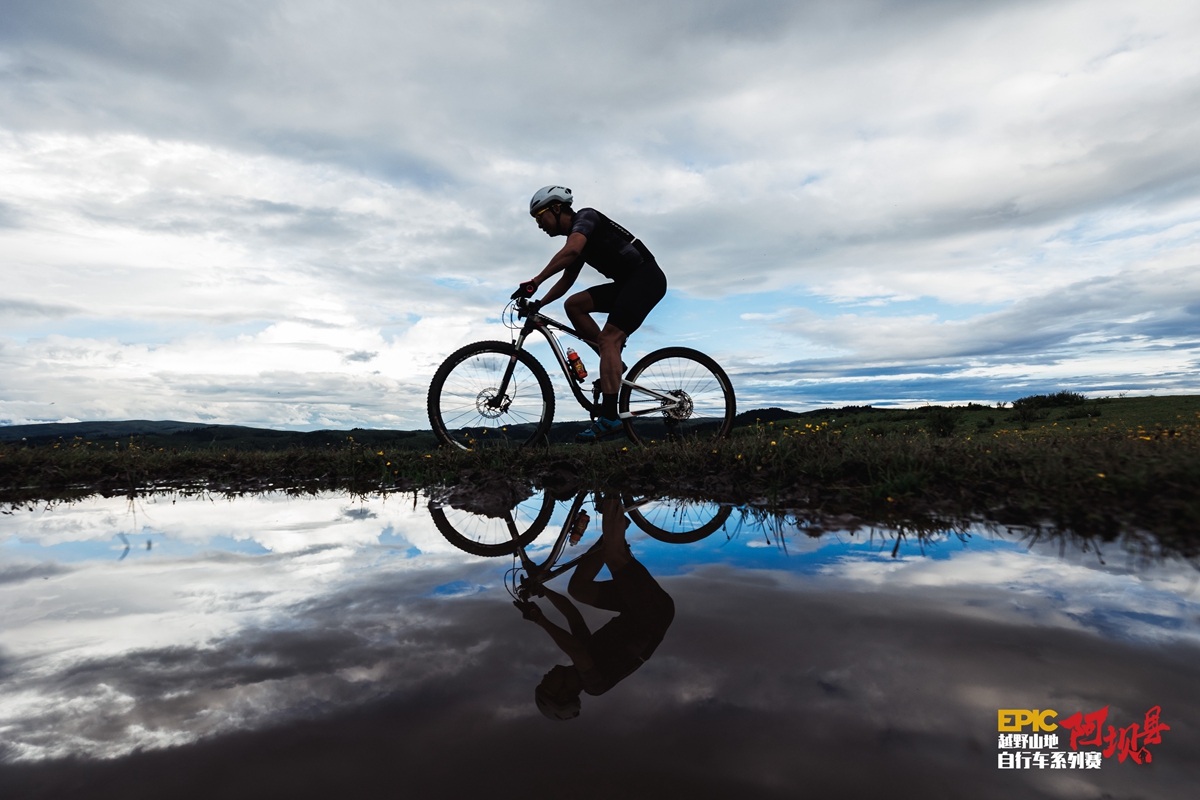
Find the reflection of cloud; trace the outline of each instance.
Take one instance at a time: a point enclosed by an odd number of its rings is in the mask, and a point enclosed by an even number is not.
[[[0,556],[0,615],[8,699],[0,710],[0,725],[23,726],[28,714],[41,719],[28,741],[14,735],[13,744],[25,758],[72,752],[100,754],[178,743],[215,730],[224,730],[312,700],[314,688],[281,700],[268,688],[297,670],[291,643],[332,634],[348,643],[338,621],[342,592],[352,590],[366,570],[375,583],[348,601],[368,616],[377,615],[375,632],[361,633],[372,641],[420,621],[423,615],[398,611],[400,600],[447,582],[445,571],[460,563],[470,570],[473,559],[450,546],[436,531],[423,508],[377,498],[354,504],[339,494],[299,499],[281,495],[213,502],[203,498],[148,498],[131,511],[123,498],[95,499],[42,512],[7,515],[0,520],[0,542],[12,556]],[[118,676],[128,670],[169,689],[164,709],[188,706],[178,693],[204,695],[194,710],[173,723],[146,727],[138,699]],[[119,530],[153,535],[159,545],[120,563],[106,545]],[[255,541],[271,553],[254,555],[207,549],[228,542]],[[93,742],[92,724],[108,730],[115,716],[130,714],[130,724]],[[275,644],[260,652],[236,641],[258,630]],[[38,555],[76,560],[70,569],[29,558]],[[215,667],[224,641],[235,667]],[[47,674],[67,682],[56,688],[37,682]],[[77,550],[85,543],[105,544],[100,562],[96,550]],[[336,669],[359,669],[360,662],[339,664]],[[264,665],[269,662],[281,670],[275,678]],[[318,633],[303,633],[304,625],[317,625]],[[194,668],[202,675],[188,680],[184,674]],[[202,709],[229,704],[223,712]],[[29,591],[40,599],[31,605]]]
[[[238,500],[162,495],[141,498],[131,505],[124,497],[93,497],[39,511],[8,516],[0,524],[0,536],[11,537],[46,548],[72,543],[109,541],[117,532],[162,536],[172,541],[202,548],[215,538],[254,542],[269,551],[281,553],[297,552],[323,546],[353,548],[374,545],[389,526],[401,531],[426,552],[458,553],[435,531],[424,508],[414,509],[399,496],[353,500],[336,493],[297,497],[278,492]]]
[[[236,760],[225,744],[247,730],[262,763],[295,770],[287,750],[262,755],[261,743],[303,724],[322,739],[323,762],[374,775],[359,736],[418,738],[439,753],[444,739],[498,760],[517,725],[523,742],[555,748],[532,714],[531,687],[558,656],[511,608],[498,587],[507,559],[480,560],[456,551],[434,530],[426,511],[396,497],[355,502],[334,494],[300,499],[272,495],[233,500],[150,498],[131,509],[122,497],[0,517],[8,557],[0,565],[0,629],[4,630],[0,714],[8,759],[31,761],[69,754],[118,758],[132,770],[206,751]],[[662,580],[680,613],[655,657],[611,695],[588,701],[578,747],[629,747],[629,725],[665,744],[665,766],[640,750],[621,750],[627,769],[668,770],[687,764],[690,776],[744,795],[768,763],[782,785],[861,780],[860,794],[901,771],[916,782],[957,779],[986,788],[995,778],[991,738],[995,707],[1090,708],[1109,703],[1128,720],[1159,702],[1175,721],[1199,710],[1187,705],[1188,678],[1171,665],[1195,656],[1197,612],[1192,567],[1168,563],[1140,571],[1099,564],[1042,544],[1032,552],[1014,550],[1006,535],[982,550],[949,536],[928,546],[933,558],[887,558],[879,543],[861,544],[873,532],[799,539],[771,560],[756,550],[757,569],[694,565],[739,558],[734,551],[763,535],[749,520],[734,541],[708,540],[694,547],[670,546],[636,536],[634,546],[652,569],[661,562],[692,567]],[[69,568],[29,560],[111,540],[116,530],[155,535],[155,552],[122,562],[77,559]],[[711,760],[697,756],[719,742],[724,750],[722,773],[710,776]],[[256,541],[268,553],[250,554],[215,549],[239,541]],[[169,782],[182,773],[174,766],[143,779]],[[410,767],[419,782],[437,758]],[[158,755],[129,754],[171,746],[183,748]]]
[[[1080,632],[964,615],[932,590],[899,585],[884,600],[878,593],[832,589],[827,583],[773,571],[742,571],[716,566],[661,580],[677,605],[677,617],[659,650],[635,675],[601,698],[586,698],[583,717],[569,729],[548,724],[533,710],[532,687],[558,656],[554,646],[516,614],[502,594],[444,600],[414,596],[450,574],[433,572],[407,584],[376,574],[311,603],[294,605],[270,627],[246,628],[198,647],[142,650],[5,683],[21,696],[53,700],[23,707],[9,741],[119,753],[136,737],[152,746],[208,733],[207,741],[158,752],[135,753],[107,766],[82,761],[9,769],[8,774],[49,787],[83,781],[100,796],[131,781],[147,792],[211,797],[222,775],[303,795],[306,787],[336,785],[358,794],[403,776],[408,792],[457,796],[497,790],[514,765],[536,752],[539,766],[523,775],[520,792],[540,796],[572,781],[598,796],[623,796],[631,777],[699,797],[793,796],[797,788],[831,796],[879,797],[903,785],[907,794],[934,795],[952,785],[980,798],[1061,797],[1058,775],[997,773],[995,762],[995,712],[998,707],[1093,709],[1110,703],[1112,719],[1128,725],[1157,702],[1172,730],[1157,748],[1153,772],[1107,762],[1102,772],[1069,774],[1076,794],[1145,794],[1166,798],[1189,798],[1197,776],[1191,720],[1200,713],[1188,668],[1196,648],[1180,644],[1145,649]],[[455,573],[467,581],[486,564],[475,562]],[[75,735],[50,740],[53,729]]]
[[[5,694],[16,701],[7,704],[1,721],[9,733],[11,759],[43,758],[77,753],[95,757],[115,757],[135,749],[185,743],[200,737],[325,713],[364,702],[437,677],[444,678],[471,662],[474,643],[464,651],[457,645],[458,636],[411,595],[438,579],[437,571],[421,575],[374,574],[372,584],[322,593],[319,597],[281,605],[268,594],[255,596],[245,593],[220,598],[219,605],[258,605],[257,624],[232,629],[202,641],[190,636],[166,647],[141,646],[79,660],[65,651],[60,658],[14,659]],[[152,622],[126,615],[123,625],[143,626]],[[347,608],[355,609],[347,621]]]
[[[35,562],[20,562],[4,563],[0,562],[0,584],[17,583],[41,578],[46,579],[67,572],[67,569],[56,564]]]
[[[1165,590],[1158,581],[1148,582],[1136,574],[1120,573],[1073,564],[1054,555],[1038,555],[1012,550],[985,552],[962,552],[949,559],[848,557],[822,569],[827,576],[888,593],[930,587],[973,601],[959,605],[951,602],[947,606],[967,616],[995,618],[1014,625],[1021,619],[1038,626],[1092,630],[1114,638],[1172,641],[1188,640],[1200,645],[1200,597],[1182,597]],[[1195,570],[1183,564],[1162,570],[1183,581]]]

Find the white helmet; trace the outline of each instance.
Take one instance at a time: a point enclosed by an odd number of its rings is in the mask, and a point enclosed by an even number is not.
[[[530,202],[530,216],[535,216],[547,207],[555,203],[560,203],[565,206],[570,207],[573,201],[573,196],[570,189],[562,186],[550,185],[540,189],[535,193]]]

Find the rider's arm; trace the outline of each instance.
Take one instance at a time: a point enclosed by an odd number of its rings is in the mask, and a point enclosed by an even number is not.
[[[539,286],[550,277],[577,264],[581,266],[580,257],[587,241],[587,237],[580,233],[576,232],[569,235],[565,244],[561,250],[553,256],[547,266],[536,276],[531,280]]]
[[[576,667],[585,671],[594,667],[594,662],[583,643],[576,636],[550,621],[543,615],[536,619],[536,624],[548,633],[561,650],[570,658]]]
[[[543,586],[543,590],[546,597],[567,620],[573,635],[583,643],[590,639],[591,634],[582,615],[571,601],[564,596]]]
[[[547,305],[565,294],[571,287],[579,275],[583,265],[582,258],[577,263],[566,268],[563,275],[546,293],[540,301],[542,305]]]

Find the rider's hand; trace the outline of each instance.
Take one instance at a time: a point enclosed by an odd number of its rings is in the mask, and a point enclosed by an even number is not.
[[[529,601],[514,601],[513,605],[521,611],[524,619],[537,622],[544,618],[544,614],[538,605]]]
[[[515,300],[531,298],[536,291],[538,287],[536,282],[530,280],[520,284],[518,289],[511,295],[511,299]]]

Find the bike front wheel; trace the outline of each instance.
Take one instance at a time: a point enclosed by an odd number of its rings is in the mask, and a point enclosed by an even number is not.
[[[484,341],[465,346],[446,359],[436,372],[430,386],[427,404],[431,428],[442,444],[465,450],[492,447],[517,447],[542,441],[550,427],[554,411],[554,393],[548,376],[541,364],[526,351],[517,349],[513,344],[497,341]],[[511,361],[513,365],[512,374],[504,393],[500,394],[500,385]]]
[[[535,496],[521,502],[503,517],[489,517],[468,510],[430,504],[429,511],[437,529],[453,546],[473,555],[488,557],[511,555],[520,547],[530,544],[544,531],[554,511],[555,503],[551,495],[544,492],[540,497]]]
[[[728,377],[720,366],[707,355],[689,348],[671,347],[652,352],[637,362],[626,374],[619,396],[618,404],[628,439],[638,444],[667,440],[705,440],[722,438],[729,434],[736,411],[735,395]]]

